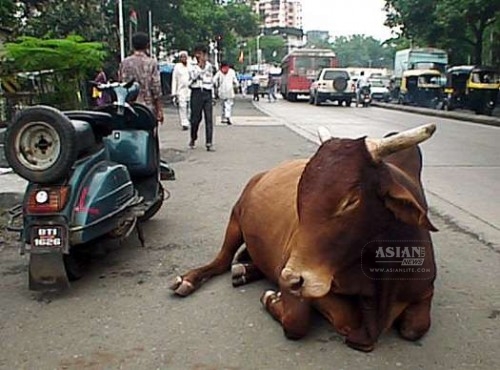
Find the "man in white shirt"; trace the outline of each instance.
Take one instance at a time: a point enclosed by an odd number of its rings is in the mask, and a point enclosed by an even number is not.
[[[218,95],[222,102],[222,122],[230,125],[232,124],[231,119],[232,108],[234,101],[235,94],[234,90],[239,84],[236,76],[236,72],[231,68],[227,62],[222,62],[220,70],[216,74],[214,80],[215,87],[218,91]]]
[[[177,99],[179,110],[179,116],[181,125],[183,130],[188,130],[190,123],[189,124],[190,114],[190,100],[191,92],[189,88],[189,77],[188,54],[185,50],[179,53],[179,63],[176,64],[173,71],[172,80],[172,98]]]
[[[360,102],[361,98],[360,96],[362,88],[365,87],[369,87],[370,85],[368,80],[369,79],[365,77],[365,74],[363,70],[362,72],[361,70],[359,79],[357,80],[356,99],[356,105],[357,107]]]
[[[191,98],[190,102],[191,108],[191,139],[189,145],[194,150],[196,141],[198,137],[198,131],[203,115],[205,120],[206,146],[207,151],[214,151],[213,146],[213,107],[212,103],[213,93],[213,65],[207,60],[208,56],[208,48],[202,44],[195,47],[194,54],[197,60],[197,64],[191,67],[189,73],[189,77],[191,93]]]

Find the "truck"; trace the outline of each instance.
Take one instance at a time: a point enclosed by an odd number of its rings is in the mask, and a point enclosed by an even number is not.
[[[394,62],[394,79],[400,79],[406,70],[419,69],[436,69],[443,73],[448,63],[448,56],[446,51],[434,48],[411,48],[402,50],[396,52]]]
[[[398,100],[400,91],[402,77],[405,71],[412,70],[434,69],[444,73],[448,64],[448,55],[446,51],[440,49],[428,47],[422,48],[411,48],[400,50],[395,53],[394,64],[394,69],[393,80],[394,84],[391,90],[391,95],[392,99]]]

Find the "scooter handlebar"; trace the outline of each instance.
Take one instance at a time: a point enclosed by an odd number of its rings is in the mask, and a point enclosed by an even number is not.
[[[110,90],[114,91],[116,97],[116,101],[112,103],[118,108],[118,114],[123,114],[124,108],[128,109],[135,113],[134,109],[128,104],[127,100],[134,100],[139,91],[140,87],[139,83],[134,80],[127,82],[120,82],[116,81],[103,83],[97,83],[94,81],[90,81],[97,89],[101,91]]]

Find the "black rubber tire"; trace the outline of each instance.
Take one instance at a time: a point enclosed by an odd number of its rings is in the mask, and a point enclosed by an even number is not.
[[[19,113],[13,120],[9,126],[6,133],[4,149],[6,159],[11,168],[20,176],[29,181],[37,183],[54,183],[63,178],[67,175],[77,158],[78,153],[77,150],[75,129],[71,121],[58,110],[54,108],[46,106],[36,106],[27,108]],[[61,149],[59,157],[55,161],[52,166],[45,170],[41,171],[26,168],[18,158],[16,154],[15,141],[17,136],[26,124],[35,121],[47,123],[58,133],[59,137]]]
[[[159,183],[159,197],[158,201],[153,204],[145,213],[144,215],[138,218],[139,222],[144,222],[150,219],[158,213],[162,206],[164,201],[164,190],[163,186]]]
[[[71,250],[70,254],[63,254],[63,260],[67,276],[70,281],[75,281],[80,279],[84,276],[86,268],[88,262],[83,256]]]

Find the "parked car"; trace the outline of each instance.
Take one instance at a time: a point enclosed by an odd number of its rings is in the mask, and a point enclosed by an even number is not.
[[[390,92],[386,84],[383,80],[379,79],[369,79],[369,81],[371,89],[371,96],[372,100],[379,101],[389,102],[391,98],[390,96]]]
[[[312,104],[319,105],[328,100],[332,102],[336,102],[340,105],[344,104],[349,107],[355,98],[355,90],[353,90],[353,86],[349,72],[345,69],[339,68],[323,68],[318,75],[315,81],[311,85],[310,90],[309,103]]]

